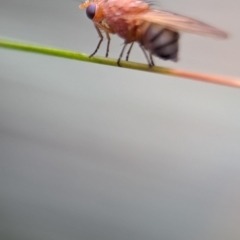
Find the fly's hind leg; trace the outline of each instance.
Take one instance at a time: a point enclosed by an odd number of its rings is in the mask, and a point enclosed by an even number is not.
[[[151,64],[151,67],[155,66],[152,54],[150,52],[149,56]]]
[[[98,51],[103,40],[103,36],[99,28],[95,25],[95,27],[97,31],[100,38],[100,39],[96,48],[94,52],[89,56],[90,58],[94,56],[97,52]]]
[[[146,51],[141,44],[139,45],[142,50],[144,54],[146,59],[147,59],[148,64],[150,68],[154,66],[153,60],[151,54],[150,56],[150,60],[149,58],[146,52]]]

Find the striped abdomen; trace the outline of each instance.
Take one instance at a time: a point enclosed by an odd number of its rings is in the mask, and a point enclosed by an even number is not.
[[[179,33],[165,28],[160,26],[161,25],[151,23],[147,24],[146,23],[139,27],[140,39],[138,40],[141,45],[153,55],[154,55],[162,59],[167,60],[177,61],[178,51],[178,47]]]

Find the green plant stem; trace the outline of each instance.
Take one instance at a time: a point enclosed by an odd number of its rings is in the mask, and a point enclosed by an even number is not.
[[[71,59],[88,62],[101,64],[113,66],[117,66],[118,68],[117,61],[114,59],[99,57],[95,57],[89,58],[89,56],[85,54],[76,52],[59,49],[29,44],[16,42],[8,40],[0,39],[0,47],[4,48],[30,52],[59,57]],[[240,88],[240,80],[224,77],[186,71],[162,67],[155,67],[149,68],[149,66],[145,64],[138,63],[132,62],[121,61],[121,67],[126,68],[156,73],[158,73],[173,76],[180,77],[202,81],[206,82],[211,83],[219,84],[227,86]]]

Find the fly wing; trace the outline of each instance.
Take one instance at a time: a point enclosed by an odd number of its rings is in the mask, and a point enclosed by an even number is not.
[[[138,14],[132,15],[127,15],[126,17],[127,21],[136,20],[159,24],[160,25],[174,31],[179,31],[193,33],[203,35],[208,35],[217,37],[221,38],[225,38],[227,37],[227,33],[209,25],[194,19],[183,16],[173,13],[161,10],[149,10],[151,11],[146,11]]]

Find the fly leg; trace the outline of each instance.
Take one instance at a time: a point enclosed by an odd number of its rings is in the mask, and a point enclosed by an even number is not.
[[[107,43],[107,47],[105,56],[108,57],[110,42],[111,39],[109,33],[113,34],[115,33],[112,29],[107,27],[102,23],[95,22],[97,23],[94,24],[97,32],[100,38],[99,42],[98,43],[97,48],[95,50],[89,57],[91,57],[95,55],[100,47],[101,44],[103,40],[103,36],[101,31],[104,31],[106,35],[107,41],[108,41]]]
[[[152,60],[154,60],[151,58],[151,54],[150,57],[150,61],[148,56],[146,52],[146,51],[143,47],[142,45],[139,45],[142,50],[144,54],[146,59],[147,59],[148,64],[150,68],[153,66],[154,66],[154,64]]]
[[[108,41],[107,44],[107,48],[105,57],[108,57],[110,44],[111,39],[108,33],[106,31],[106,36]]]
[[[151,53],[149,54],[151,65],[151,67],[155,66],[153,59],[153,57]]]
[[[103,40],[103,36],[100,30],[96,25],[95,27],[96,29],[100,38],[100,39],[96,48],[94,52],[89,56],[90,58],[94,56],[97,52],[98,51],[101,44]],[[110,38],[108,35],[109,39],[110,39]],[[109,52],[105,53],[108,54],[108,53]]]
[[[126,55],[126,61],[130,60],[129,59],[129,56],[133,46],[134,42],[132,42]]]
[[[117,62],[118,66],[120,66],[121,68],[120,62],[126,47],[128,43],[124,43],[124,45],[120,54]]]

